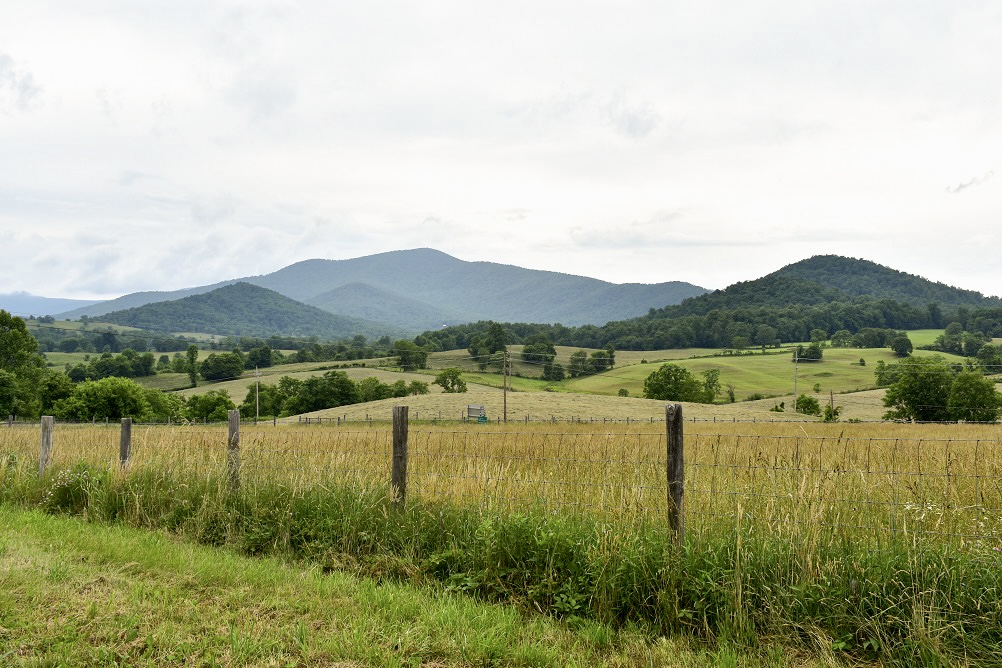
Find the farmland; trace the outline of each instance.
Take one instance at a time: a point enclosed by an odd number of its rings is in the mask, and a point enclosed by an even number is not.
[[[508,411],[511,419],[569,419],[648,420],[661,414],[663,403],[642,399],[644,379],[666,361],[680,364],[698,376],[703,370],[718,369],[722,388],[732,384],[737,403],[726,403],[722,392],[715,404],[693,404],[687,413],[698,419],[743,420],[801,419],[787,412],[779,414],[769,411],[781,402],[792,407],[795,369],[797,393],[810,395],[825,403],[833,392],[835,404],[843,407],[842,419],[878,421],[885,412],[881,401],[885,390],[875,389],[873,370],[878,362],[893,364],[901,360],[888,349],[828,348],[821,362],[803,362],[796,368],[788,351],[783,350],[727,355],[703,349],[616,352],[616,367],[603,373],[556,382],[518,375],[509,376]],[[280,365],[258,370],[261,383],[276,383],[281,376],[303,379],[334,369],[343,370],[353,381],[373,376],[385,383],[418,380],[431,383],[437,370],[451,366],[459,367],[470,389],[467,394],[447,395],[436,385],[430,383],[431,396],[409,397],[408,402],[420,414],[450,419],[461,415],[467,404],[484,404],[492,419],[503,415],[502,376],[494,370],[480,371],[465,349],[430,354],[427,369],[404,373],[393,366],[394,359],[366,360],[364,367],[359,363],[304,363]],[[139,380],[146,386],[164,389],[179,389],[183,396],[203,394],[211,390],[225,390],[238,403],[255,384],[255,372],[245,372],[241,378],[222,382],[203,382],[191,389],[184,374],[164,374]],[[389,407],[399,400],[385,400],[309,413],[310,417],[346,416],[351,421],[382,413],[388,414]],[[513,374],[539,374],[539,366],[520,363],[519,346],[512,346]],[[576,348],[557,348],[559,360],[567,361]],[[936,354],[929,351],[915,351],[916,357]],[[947,359],[962,363],[960,356],[944,355]],[[767,398],[749,401],[754,394]],[[616,396],[625,389],[629,396]]]

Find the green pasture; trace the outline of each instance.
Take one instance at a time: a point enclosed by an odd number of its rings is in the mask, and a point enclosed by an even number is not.
[[[78,364],[85,364],[89,362],[101,358],[102,352],[90,352],[92,353],[78,352],[68,353],[56,351],[42,353],[47,361],[48,366],[61,368],[67,364],[74,366]],[[231,351],[216,351],[199,349],[198,354],[199,361],[204,360],[210,353],[226,353]],[[157,360],[163,355],[167,355],[169,359],[173,359],[175,354],[186,355],[182,350],[180,353],[171,352],[163,353],[155,351],[151,351]]]
[[[692,358],[679,360],[678,363],[697,375],[708,369],[719,369],[721,386],[734,385],[737,400],[745,399],[754,394],[781,396],[794,393],[795,364],[789,351],[775,354],[759,354]],[[822,393],[832,392],[843,393],[874,388],[874,367],[879,360],[891,364],[901,360],[888,349],[827,348],[820,362],[801,362],[797,367],[797,393],[810,393],[818,383]],[[614,395],[625,388],[631,396],[642,396],[644,381],[661,363],[649,363],[639,365],[615,368],[602,374],[565,381],[567,390],[575,392]],[[918,356],[937,354],[930,351],[915,351]],[[950,355],[943,356],[959,362],[962,358]],[[865,367],[859,364],[861,358],[866,361]]]
[[[914,347],[926,346],[934,343],[936,338],[944,334],[944,329],[924,329],[920,330],[911,330],[906,332]]]
[[[41,323],[36,320],[26,320],[25,323],[29,329],[44,327],[46,329],[57,329],[76,332],[81,331],[85,331],[90,333],[101,332],[111,330],[117,332],[141,332],[145,330],[134,327],[91,320],[85,323],[80,321],[64,320],[58,320],[52,323]]]
[[[715,354],[720,352],[716,349],[690,348],[647,351],[616,351],[615,356],[616,367],[637,365],[646,362],[661,362]],[[428,369],[438,370],[450,367],[456,367],[472,375],[481,374],[477,361],[464,349],[453,350],[431,353],[428,358]],[[541,365],[523,362],[521,358],[522,345],[513,345],[509,347],[512,357],[512,374],[528,378],[539,377],[542,373]],[[562,365],[566,371],[570,364],[571,355],[580,350],[586,351],[589,356],[598,349],[563,346],[554,346],[557,354],[555,362]]]

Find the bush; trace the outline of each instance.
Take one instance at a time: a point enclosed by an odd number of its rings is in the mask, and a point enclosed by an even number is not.
[[[797,399],[796,405],[796,409],[798,413],[815,416],[821,416],[821,411],[819,403],[815,398],[805,394],[801,394]]]
[[[204,394],[191,396],[186,403],[184,416],[193,421],[202,421],[219,422],[228,420],[228,411],[237,408],[226,390],[211,390]]]

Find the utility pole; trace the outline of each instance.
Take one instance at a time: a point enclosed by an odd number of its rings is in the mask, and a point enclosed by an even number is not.
[[[257,365],[255,367],[255,425],[258,421],[259,417],[259,382],[260,374]]]
[[[799,345],[794,351],[795,370],[794,383],[794,398],[793,403],[794,413],[798,412],[797,411],[797,399],[798,397],[797,386],[799,363]]]
[[[507,391],[509,367],[509,352],[507,348],[505,348],[503,361],[503,419],[504,423],[507,423]]]

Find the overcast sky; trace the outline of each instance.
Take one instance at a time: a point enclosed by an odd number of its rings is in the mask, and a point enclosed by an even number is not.
[[[140,290],[173,289],[268,272],[307,258],[343,259],[398,249],[432,247],[456,256],[592,276],[619,283],[682,280],[713,288],[755,278],[815,254],[855,256],[987,294],[1002,294],[1002,75],[1002,2],[743,2],[286,2],[9,0],[0,14],[0,291],[83,298],[109,297]]]

